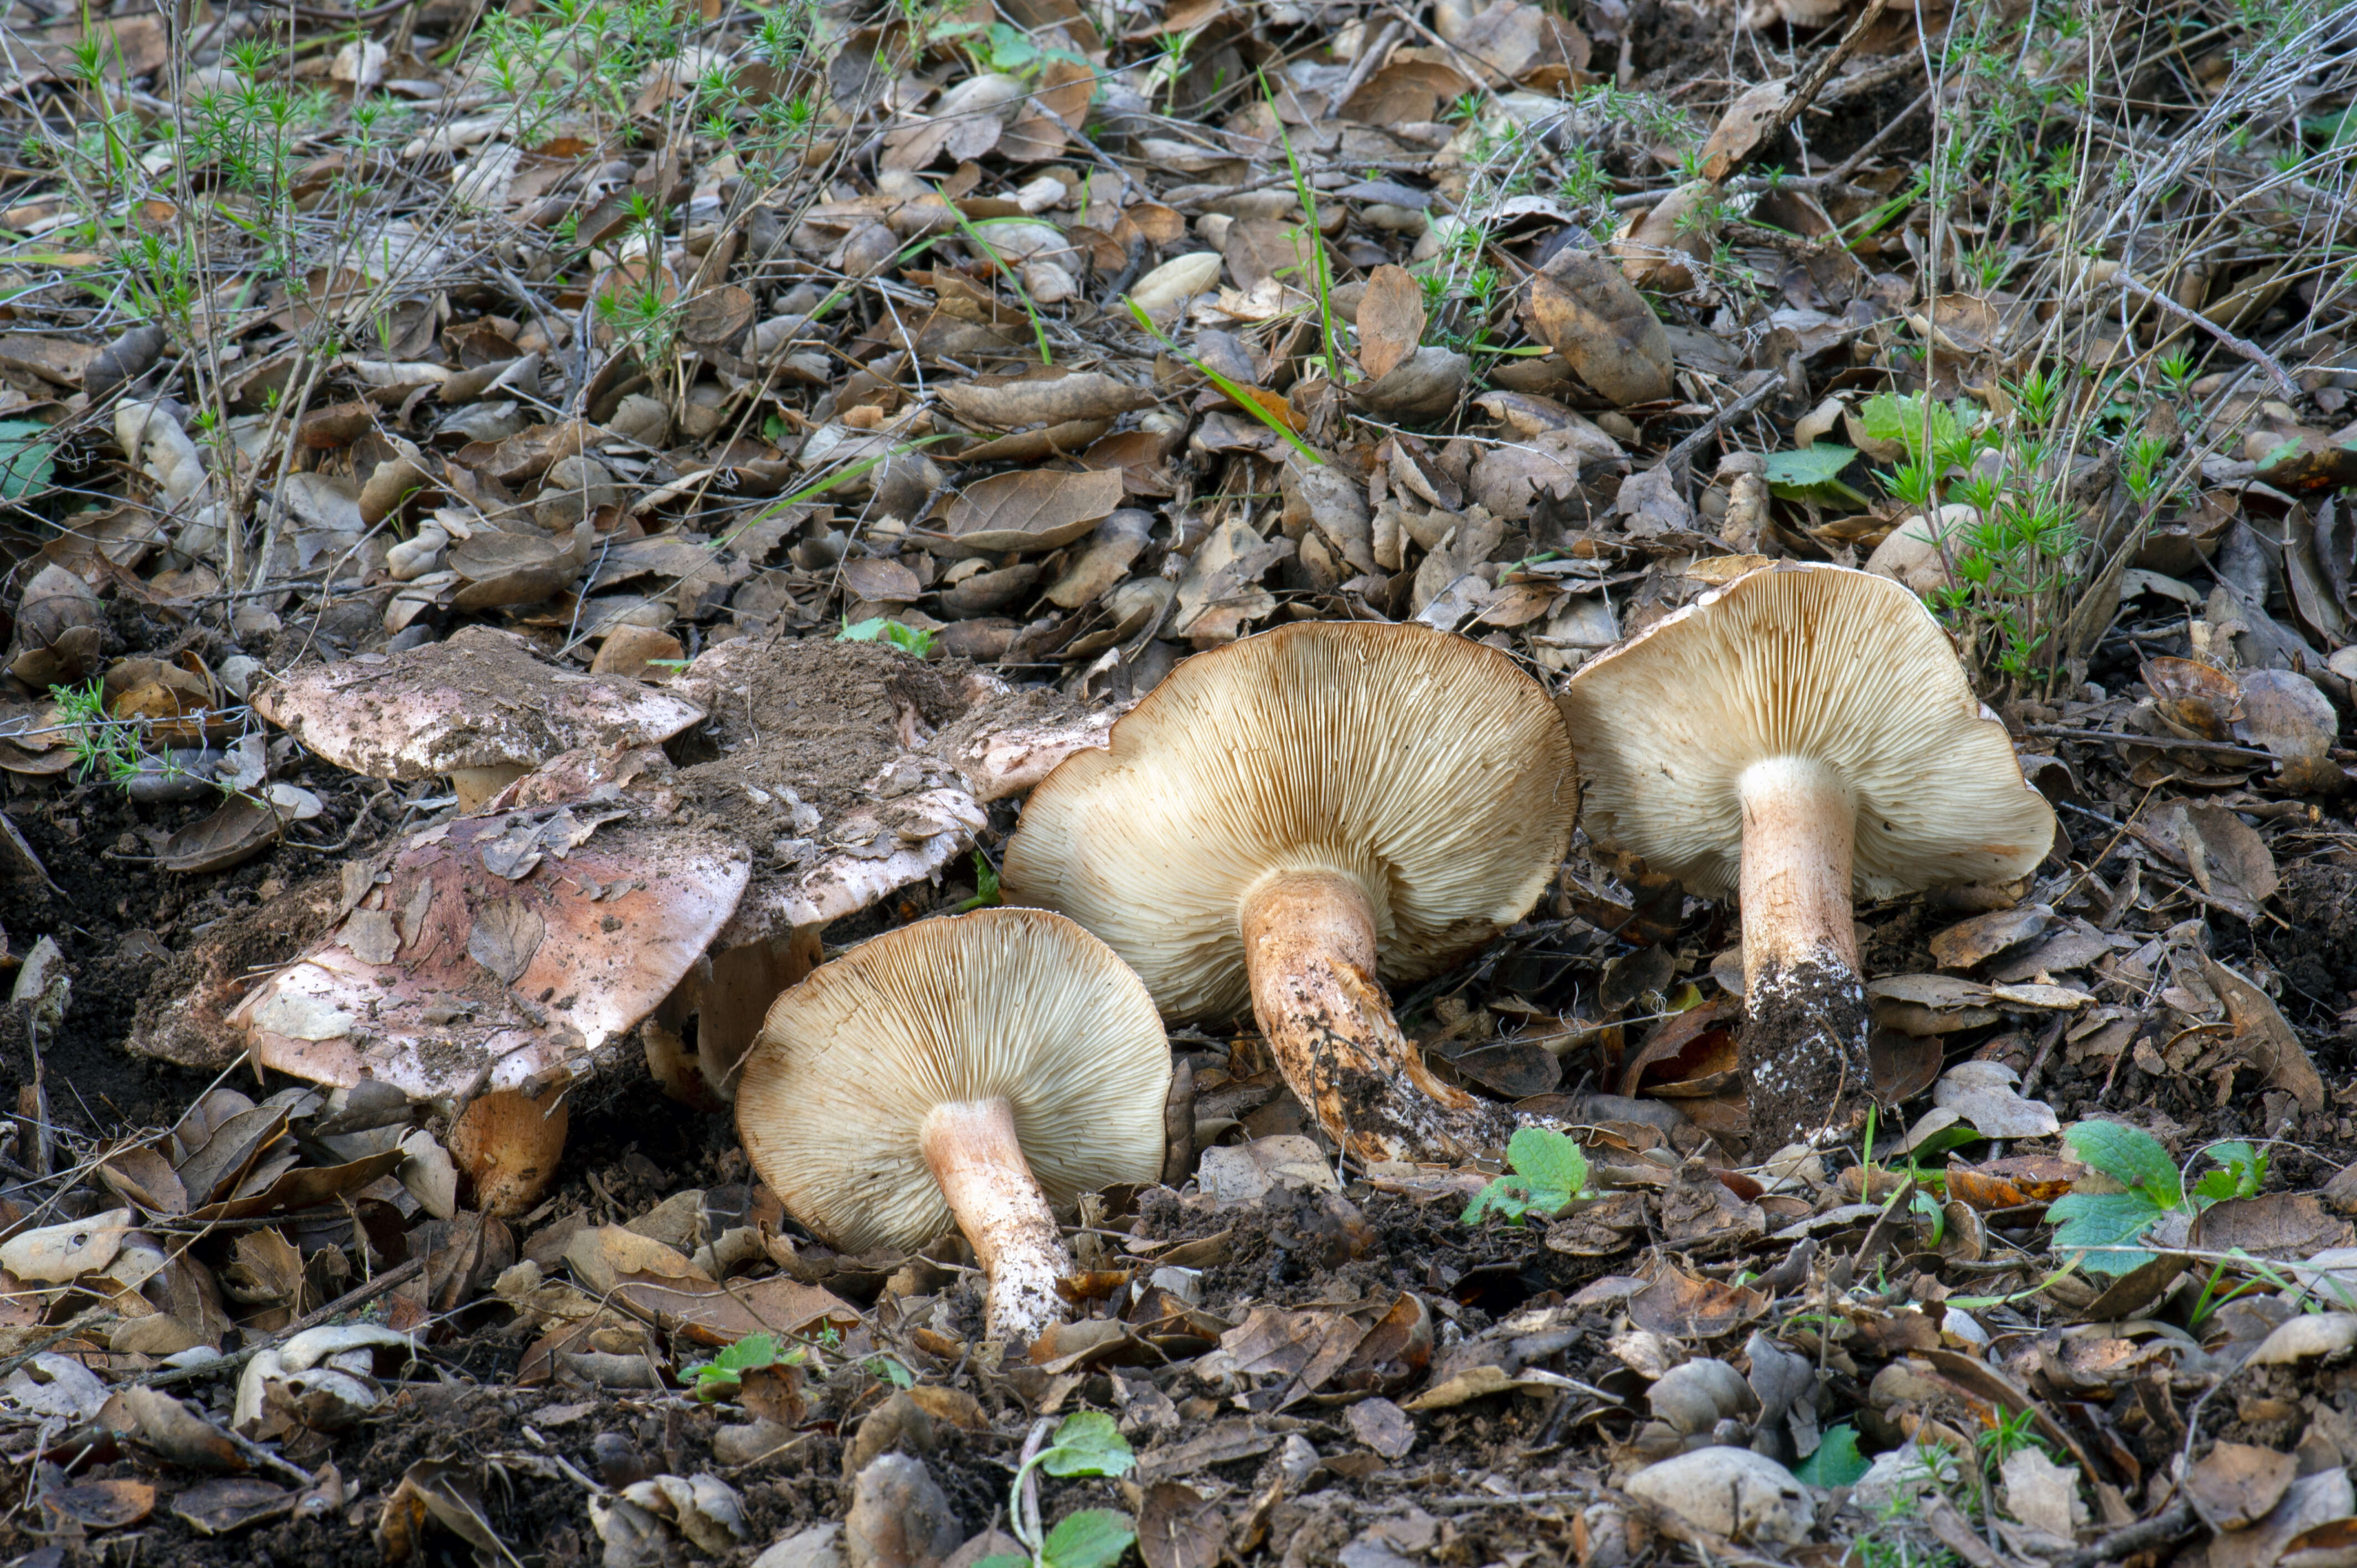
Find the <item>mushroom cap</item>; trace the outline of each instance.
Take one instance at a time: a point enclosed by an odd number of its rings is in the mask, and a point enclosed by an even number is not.
[[[1895,581],[1848,568],[1785,562],[1744,575],[1578,670],[1558,701],[1580,759],[1586,827],[1595,840],[1634,854],[1702,896],[1726,897],[1738,886],[1744,831],[1740,782],[1747,767],[1772,757],[1808,757],[1846,779],[1856,801],[1854,877],[1857,893],[1875,898],[1945,884],[2012,880],[2033,869],[2050,847],[2056,819],[2048,800],[2026,782],[2005,727],[1976,698],[1944,632],[1917,596]]]
[[[640,746],[667,740],[705,718],[705,710],[675,695],[618,675],[587,675],[549,663],[512,633],[488,627],[467,627],[444,640],[388,656],[371,655],[296,669],[254,698],[255,708],[328,761],[369,777],[412,780],[471,768],[536,765],[560,753],[582,746]]]
[[[408,834],[396,847],[382,881],[368,881],[322,939],[251,991],[226,1021],[257,1064],[316,1082],[344,1086],[378,1078],[421,1100],[522,1087],[558,1069],[590,1070],[613,1060],[619,1041],[669,994],[730,918],[750,875],[746,850],[719,833],[657,818],[639,806],[577,804],[468,818]]]
[[[921,1245],[951,1228],[954,1220],[920,1146],[926,1116],[939,1103],[1006,1098],[1033,1178],[1059,1211],[1109,1184],[1157,1180],[1165,1154],[1164,1110],[1173,1067],[1153,999],[1117,956],[1075,923],[1045,910],[1000,908],[924,921],[876,938],[819,968],[776,1000],[747,1060],[736,1100],[738,1134],[756,1170],[798,1219],[843,1251]]]
[[[1303,623],[1264,633],[1183,662],[1114,727],[1109,748],[1071,755],[1032,792],[1005,860],[1003,884],[1008,901],[1059,908],[1105,940],[1133,966],[1168,1017],[1224,1016],[1242,1011],[1249,996],[1239,918],[1245,899],[1272,872],[1323,870],[1355,879],[1372,905],[1384,976],[1408,982],[1437,972],[1527,913],[1559,868],[1577,810],[1572,745],[1547,693],[1499,650],[1416,624]]]

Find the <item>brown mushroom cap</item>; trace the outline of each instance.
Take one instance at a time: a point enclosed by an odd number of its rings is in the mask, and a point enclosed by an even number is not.
[[[2046,856],[2056,826],[2052,807],[2025,779],[2004,726],[1975,697],[1945,633],[1917,597],[1898,583],[1853,569],[1784,562],[1743,575],[1578,670],[1559,700],[1583,776],[1585,827],[1596,840],[1632,854],[1702,897],[1726,897],[1738,887],[1744,831],[1741,781],[1746,769],[1773,757],[1804,758],[1828,768],[1847,784],[1856,807],[1854,877],[1857,894],[1876,898],[1941,885],[2009,880],[2026,875]]]
[[[1557,871],[1578,805],[1571,747],[1547,694],[1502,652],[1415,624],[1299,623],[1184,661],[1114,727],[1109,749],[1075,752],[1033,791],[1006,856],[1003,885],[1009,901],[1060,908],[1104,940],[1135,969],[1168,1017],[1222,1016],[1241,1011],[1249,998],[1239,914],[1255,886],[1282,873],[1339,873],[1358,885],[1372,907],[1383,975],[1408,982],[1437,972],[1524,915]]]
[[[950,1228],[952,1216],[920,1144],[928,1116],[940,1105],[1004,1099],[1010,1104],[1025,1162],[1051,1205],[1068,1211],[1080,1196],[1114,1183],[1157,1180],[1164,1155],[1163,1110],[1172,1069],[1168,1047],[1150,996],[1112,951],[1072,922],[1048,911],[1004,908],[925,921],[874,939],[818,969],[775,1002],[745,1067],[737,1099],[738,1132],[754,1167],[796,1218],[844,1251],[922,1245]]]
[[[329,762],[371,778],[411,779],[479,769],[529,768],[575,747],[595,746],[606,750],[663,742],[704,719],[704,710],[674,694],[619,676],[583,674],[540,659],[522,639],[498,628],[467,626],[445,639],[387,657],[371,656],[298,668],[253,698],[256,709]]]

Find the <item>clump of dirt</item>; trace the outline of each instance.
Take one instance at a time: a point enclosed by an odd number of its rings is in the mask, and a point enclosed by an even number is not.
[[[970,669],[962,660],[923,661],[883,644],[814,637],[726,645],[702,661],[683,688],[705,704],[710,715],[699,744],[720,754],[684,768],[668,782],[683,800],[735,838],[765,851],[775,840],[819,838],[835,819],[882,796],[888,800],[949,779],[946,768],[920,759],[878,787],[879,776],[968,710],[980,692],[964,682]],[[818,812],[818,822],[795,811],[798,804]]]
[[[1828,1125],[1840,1128],[1861,1104],[1872,1080],[1866,1044],[1867,1017],[1864,991],[1857,976],[1844,970],[1806,961],[1781,971],[1766,971],[1753,979],[1747,994],[1745,1021],[1739,1036],[1742,1069],[1750,1092],[1750,1126],[1766,1133],[1773,1144],[1803,1138]]]
[[[2288,993],[2281,1001],[2297,1022],[2331,1031],[2357,987],[2357,868],[2331,857],[2298,862],[2284,871],[2276,900],[2287,922],[2281,927],[2264,922],[2253,932],[2283,978]],[[2303,1008],[2315,1015],[2300,1018]]]

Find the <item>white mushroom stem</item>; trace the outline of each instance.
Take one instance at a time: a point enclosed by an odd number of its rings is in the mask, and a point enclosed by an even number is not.
[[[1029,1171],[1017,1137],[1011,1103],[1004,1098],[940,1103],[928,1113],[920,1135],[921,1150],[961,1230],[974,1248],[988,1279],[985,1315],[986,1332],[991,1338],[1027,1343],[1067,1314],[1055,1283],[1074,1269],[1049,1206]]]
[[[1791,1142],[1815,1142],[1846,1130],[1848,1113],[1868,1089],[1866,1047],[1867,1016],[1852,915],[1853,847],[1856,807],[1850,789],[1837,771],[1814,759],[1785,756],[1753,764],[1741,776],[1743,833],[1740,880],[1747,1015],[1741,1054],[1751,1097],[1751,1125],[1758,1156]]]
[[[1290,1088],[1328,1134],[1364,1162],[1457,1158],[1501,1146],[1514,1127],[1510,1114],[1435,1078],[1403,1035],[1375,974],[1377,946],[1374,910],[1362,886],[1350,875],[1324,870],[1288,870],[1265,877],[1245,895],[1240,920],[1255,1016]]]

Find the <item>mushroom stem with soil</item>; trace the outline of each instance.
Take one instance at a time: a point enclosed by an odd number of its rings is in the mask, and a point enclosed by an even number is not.
[[[1054,1283],[1074,1269],[1051,1210],[1026,1165],[1010,1102],[1001,1096],[985,1100],[945,1102],[927,1113],[919,1139],[923,1155],[962,1233],[968,1239],[988,1279],[993,1336],[1028,1338],[1063,1314]]]
[[[1771,1096],[1781,1095],[1786,1064],[1795,1058],[1833,1063],[1835,1101],[1854,1098],[1867,1083],[1868,1018],[1852,911],[1855,806],[1852,792],[1835,770],[1807,757],[1776,757],[1753,764],[1741,775],[1742,839],[1739,886],[1749,1033],[1759,1042],[1776,1042],[1776,1050],[1759,1049],[1752,1079]]]
[[[1558,700],[1579,758],[1588,836],[1706,897],[1740,897],[1746,1018],[1739,1041],[1754,1156],[1796,1143],[1823,1144],[1856,1130],[1872,1089],[1867,1062],[1868,1012],[1851,901],[1964,883],[2002,884],[2029,875],[2046,855],[2055,830],[2052,808],[2025,780],[2004,725],[1978,702],[1944,631],[1911,592],[1895,582],[1851,569],[1786,562],[1740,576],[1578,670]]]
[[[1240,920],[1254,1014],[1295,1094],[1329,1131],[1358,1129],[1367,1136],[1395,1136],[1425,1147],[1476,1147],[1504,1141],[1512,1128],[1503,1111],[1434,1077],[1399,1027],[1376,974],[1377,925],[1372,903],[1356,879],[1328,871],[1274,873],[1245,897]]]

